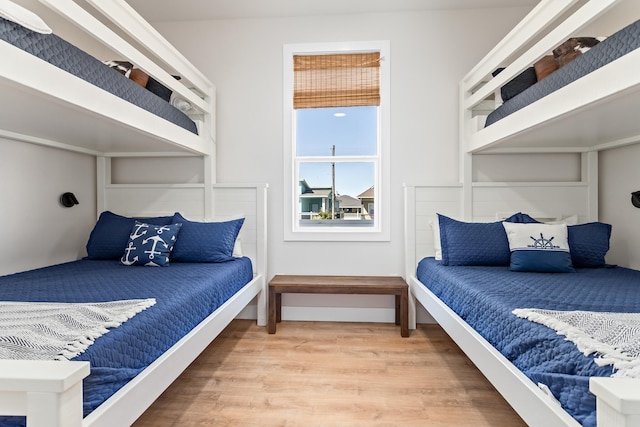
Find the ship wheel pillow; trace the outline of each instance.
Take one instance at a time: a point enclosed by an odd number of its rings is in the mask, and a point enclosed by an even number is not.
[[[568,229],[566,224],[545,224],[537,223],[523,224],[502,222],[509,242],[510,256],[510,270],[515,271],[543,272],[552,273],[574,272],[568,241]]]

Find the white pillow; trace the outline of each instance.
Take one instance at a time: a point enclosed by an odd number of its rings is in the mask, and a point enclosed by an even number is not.
[[[568,230],[566,224],[513,223],[503,222],[509,243],[510,253],[510,271],[557,273],[567,273],[575,271],[572,264],[568,240]]]
[[[6,19],[19,24],[35,32],[46,34],[51,34],[52,32],[51,28],[38,16],[34,13],[17,4],[16,4],[9,0],[0,0],[0,16]]]
[[[232,256],[235,258],[242,258],[243,256],[242,250],[241,243],[239,238],[236,238],[234,245]]]
[[[546,222],[546,224],[560,224],[573,225],[577,225],[578,223],[578,215],[575,215],[575,214],[570,216],[562,218],[562,219],[555,221]]]
[[[174,93],[173,92],[170,98],[170,104],[185,114],[190,112],[193,108],[190,102]]]
[[[433,232],[434,245],[435,259],[438,260],[442,260],[442,252],[440,234],[440,229],[439,224],[437,216],[436,219],[429,222]]]

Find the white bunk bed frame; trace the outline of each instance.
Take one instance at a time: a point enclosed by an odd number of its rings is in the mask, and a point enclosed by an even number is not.
[[[564,411],[556,400],[536,385],[416,278],[417,264],[423,257],[435,255],[433,236],[430,224],[438,213],[461,219],[465,210],[463,184],[457,183],[447,185],[405,186],[405,279],[410,287],[410,327],[415,327],[416,317],[416,300],[426,309],[428,313],[450,336],[528,425],[541,427],[554,426],[578,427],[577,421]],[[591,219],[588,182],[582,181],[559,183],[522,182],[516,183],[476,183],[472,190],[473,203],[471,221],[494,221],[521,210],[539,219],[555,220],[563,218],[570,214],[577,214],[581,223]],[[591,378],[590,389],[597,397],[597,421],[599,427],[630,427],[640,425],[640,381],[633,379]],[[549,206],[553,206],[554,211],[549,211]]]
[[[251,258],[254,270],[253,279],[144,370],[87,416],[82,419],[82,379],[89,374],[89,362],[64,362],[0,360],[0,415],[26,415],[28,427],[106,427],[131,425],[218,335],[238,315],[256,317],[259,325],[266,326],[266,218],[267,186],[263,184],[216,185],[212,187],[215,212],[211,220],[242,216],[246,218],[239,236],[242,243],[243,254]],[[204,218],[203,186],[141,185],[120,184],[107,186],[105,197],[109,210],[131,216],[172,215],[177,209],[194,219]],[[255,311],[244,313],[252,301],[256,302]],[[200,217],[194,213],[199,210]]]
[[[532,382],[455,313],[416,279],[416,267],[421,258],[434,255],[433,235],[428,224],[439,213],[468,221],[494,221],[517,211],[525,212],[538,218],[558,219],[576,213],[580,222],[598,220],[598,151],[640,142],[640,123],[635,116],[640,100],[640,74],[632,71],[640,69],[640,48],[626,55],[481,130],[487,105],[494,103],[494,92],[554,48],[606,13],[620,1],[614,0],[542,0],[535,8],[463,78],[460,84],[460,184],[405,186],[405,276],[415,300],[410,301],[410,324],[416,325],[416,299],[454,340],[497,389],[527,424],[534,426],[578,426],[577,422],[561,408],[557,401]],[[473,160],[476,154],[578,153],[581,158],[580,180],[568,182],[473,182]],[[640,426],[640,381],[632,379],[590,378],[590,389],[597,397],[597,422],[599,427]],[[493,79],[491,72],[500,67],[507,67]]]
[[[84,8],[72,0],[39,0],[45,5],[191,103],[195,111],[190,117],[197,123],[198,136],[82,80],[0,40],[0,54],[3,58],[0,79],[3,102],[0,108],[0,137],[96,156],[97,184],[97,213],[107,210],[130,216],[171,215],[178,210],[191,220],[222,220],[240,216],[246,217],[240,235],[243,254],[252,259],[255,278],[159,358],[85,418],[82,413],[82,379],[89,374],[89,362],[55,362],[0,360],[0,415],[26,415],[28,427],[107,427],[131,425],[236,316],[257,317],[258,325],[266,325],[266,240],[267,184],[215,184],[215,86],[123,0],[87,0]],[[151,184],[113,184],[111,178],[112,158],[184,157],[193,156],[202,159],[204,171],[201,183]],[[102,22],[106,20],[118,28],[122,36]],[[179,74],[183,80],[173,79],[172,74]]]
[[[587,152],[613,148],[640,142],[640,127],[634,110],[640,102],[640,75],[631,71],[640,68],[640,48],[629,53],[485,128],[478,129],[478,125],[484,125],[483,114],[476,115],[479,110],[484,110],[494,97],[494,92],[570,37],[580,35],[582,30],[615,7],[622,0],[541,0],[537,6],[460,81],[460,129],[463,153],[532,151],[543,152]],[[498,76],[491,78],[491,72],[500,67],[506,67]]]
[[[191,154],[212,156],[215,152],[215,86],[123,0],[85,0],[130,38],[130,42],[90,13],[90,7],[84,8],[72,0],[39,0],[46,6],[105,46],[190,102],[195,111],[191,116],[198,126],[198,135],[186,130],[62,70],[4,41],[0,43],[0,54],[3,58],[3,65],[0,69],[0,88],[5,100],[0,108],[0,137],[50,146],[100,156],[137,155],[180,155]],[[143,53],[135,44],[154,54],[152,59]],[[178,74],[183,78],[177,81],[170,74]]]

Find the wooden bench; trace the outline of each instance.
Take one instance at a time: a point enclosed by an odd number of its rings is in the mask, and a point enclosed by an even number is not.
[[[364,294],[395,295],[395,323],[401,327],[401,337],[409,337],[408,320],[408,286],[402,277],[392,276],[326,276],[304,275],[275,275],[268,285],[269,293],[268,322],[267,329],[269,334],[274,334],[276,330],[276,323],[281,322],[281,298],[283,293],[346,294]]]

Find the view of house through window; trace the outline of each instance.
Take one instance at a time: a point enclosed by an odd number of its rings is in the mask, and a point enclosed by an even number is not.
[[[294,56],[294,172],[298,188],[297,193],[296,220],[299,227],[374,227],[376,223],[376,185],[380,172],[379,109],[380,100],[379,77],[380,53],[349,53]]]

